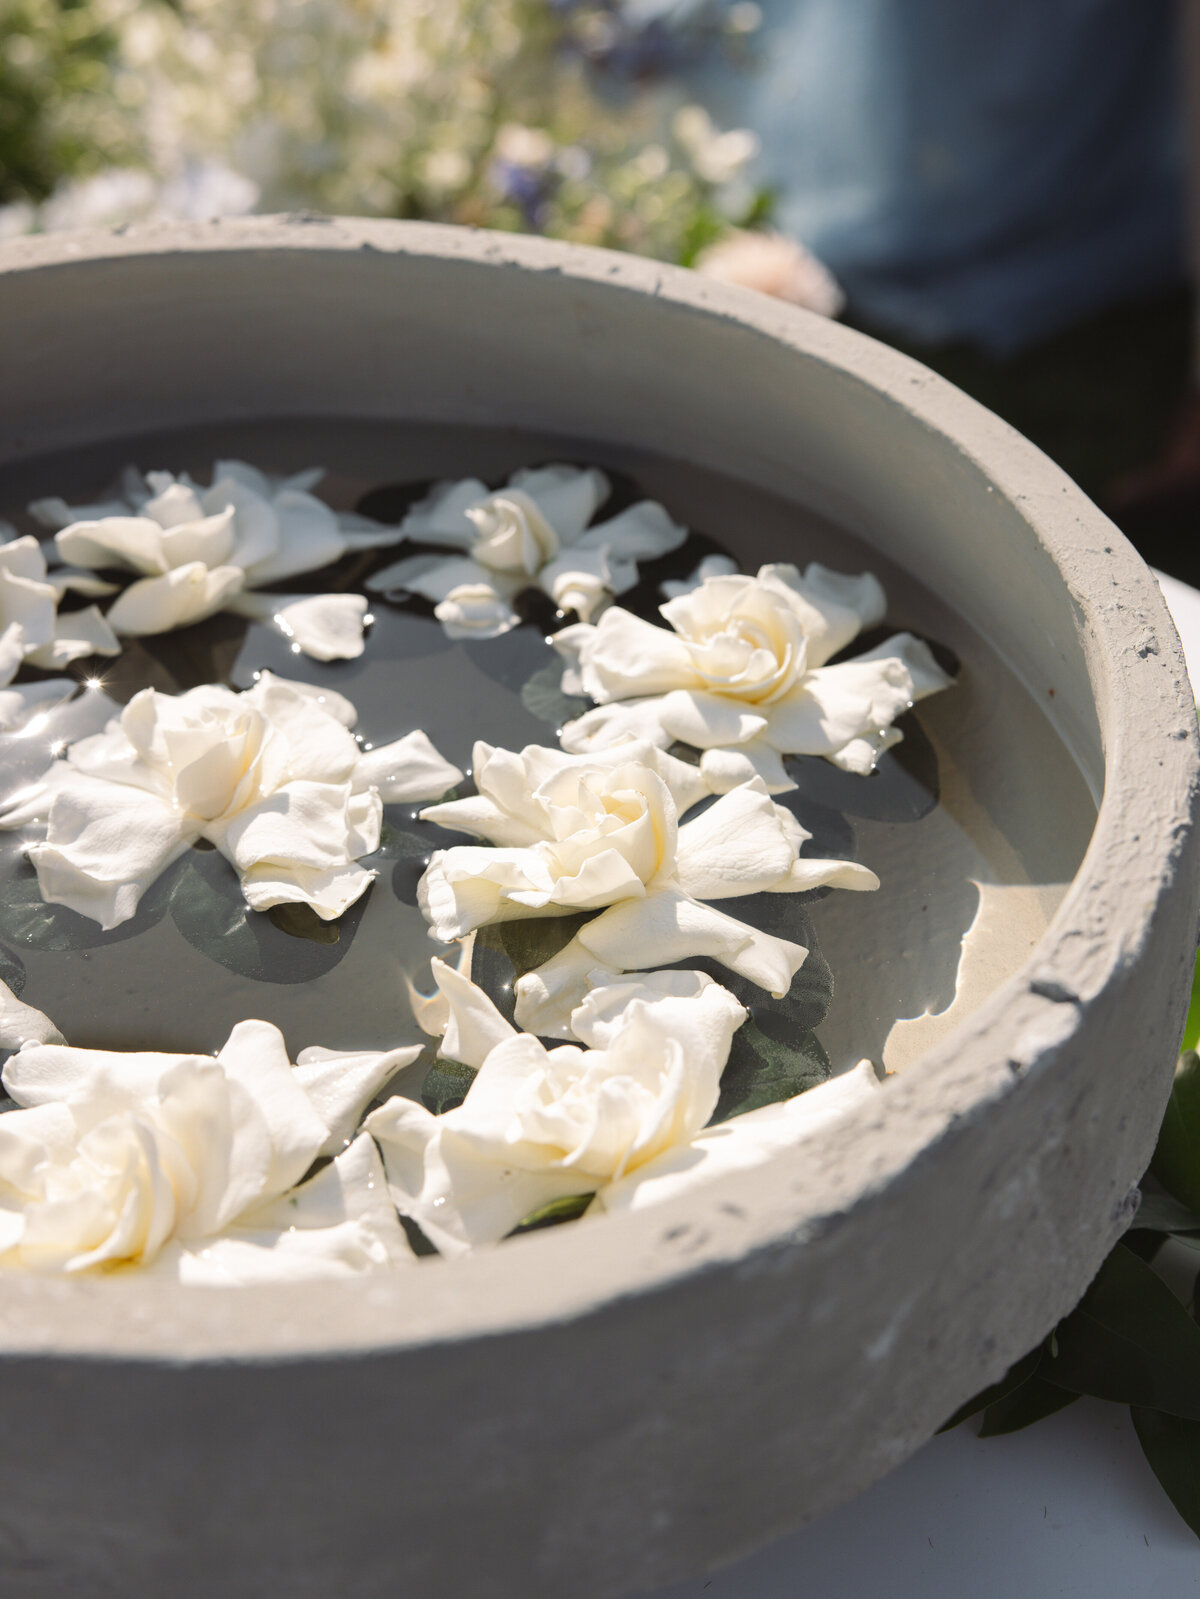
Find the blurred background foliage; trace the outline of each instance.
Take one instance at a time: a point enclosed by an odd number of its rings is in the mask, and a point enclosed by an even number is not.
[[[39,229],[121,223],[152,215],[193,217],[301,209],[458,222],[526,231],[688,263],[732,228],[766,222],[770,200],[743,176],[758,143],[744,130],[718,130],[700,107],[683,104],[669,85],[673,57],[719,50],[733,66],[748,55],[761,16],[753,3],[690,3],[684,25],[610,0],[0,0],[0,236]]]

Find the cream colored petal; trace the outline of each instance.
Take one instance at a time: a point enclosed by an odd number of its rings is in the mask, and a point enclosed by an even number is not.
[[[360,657],[364,650],[363,621],[369,604],[363,595],[336,593],[317,595],[285,595],[243,590],[226,603],[229,610],[262,622],[270,621],[291,641],[296,652],[321,661],[352,659]]]
[[[490,492],[485,483],[477,479],[456,480],[437,483],[424,499],[411,507],[401,523],[401,531],[407,537],[416,541],[450,547],[468,548],[475,540],[475,529],[464,513],[487,498]]]
[[[41,525],[57,532],[77,523],[102,521],[112,517],[129,516],[130,504],[123,498],[72,507],[61,497],[45,497],[27,505],[28,514]]]
[[[35,582],[47,582],[47,571],[45,557],[40,541],[29,535],[6,537],[0,544],[0,572]],[[10,524],[4,523],[0,525],[0,531],[13,532]]]
[[[787,994],[792,978],[808,954],[804,947],[762,932],[676,890],[662,890],[640,901],[627,901],[612,907],[584,926],[577,937],[604,963],[625,970],[649,969],[691,958],[709,956],[780,998]]]
[[[903,736],[897,729],[889,728],[877,733],[867,734],[852,740],[829,754],[826,758],[834,765],[845,771],[862,776],[870,776],[875,770],[880,756],[889,749],[902,742]]]
[[[554,643],[570,664],[578,663],[578,678],[584,692],[598,703],[668,693],[673,689],[702,686],[684,642],[670,630],[652,624],[615,605],[603,614],[591,635],[580,632],[581,623],[554,636]]]
[[[407,536],[399,526],[390,526],[356,512],[340,511],[335,513],[339,530],[347,549],[355,551],[389,547],[400,542]]]
[[[246,1090],[266,1124],[271,1146],[271,1158],[261,1197],[268,1200],[297,1184],[328,1141],[330,1129],[319,1115],[290,1064],[282,1035],[276,1026],[260,1020],[248,1020],[237,1024],[216,1057],[228,1077]]]
[[[516,1035],[516,1029],[506,1021],[486,994],[466,976],[435,957],[430,965],[440,991],[448,1003],[449,1013],[438,1055],[456,1061],[478,1069],[494,1047]]]
[[[56,615],[56,596],[52,585],[42,581],[26,578],[0,569],[0,620],[6,630],[14,624],[22,629],[23,651],[27,655],[49,642],[54,634]]]
[[[536,843],[543,836],[544,828],[538,825],[540,818],[509,814],[489,798],[480,794],[423,808],[419,818],[448,829],[462,831],[503,847],[525,847]]]
[[[7,984],[0,982],[0,1048],[17,1052],[27,1043],[63,1045],[65,1041],[59,1031],[44,1013],[18,999]]]
[[[709,1071],[715,1086],[725,1065],[734,1033],[746,1019],[748,1012],[731,993],[703,972],[670,970],[604,978],[598,971],[590,974],[591,989],[571,1015],[573,1035],[593,1049],[610,1049],[624,1025],[631,1003],[644,1005],[648,1016],[664,1035],[680,1042],[691,1072]]]
[[[72,774],[66,763],[55,763],[65,768],[51,806],[46,842],[30,845],[28,853],[37,871],[41,896],[50,903],[61,903],[110,929],[131,918],[144,891],[188,846],[195,834],[168,804],[145,791]]]
[[[673,599],[692,592],[711,577],[731,575],[738,571],[738,565],[732,558],[719,554],[713,554],[705,557],[686,578],[675,580],[664,580],[660,585],[660,589],[666,599]]]
[[[665,749],[673,740],[663,724],[661,713],[666,698],[657,696],[652,698],[636,699],[597,706],[565,724],[561,730],[560,737],[564,749],[572,753],[587,754],[634,742],[648,742]]]
[[[162,537],[163,558],[169,568],[199,562],[208,567],[213,568],[232,563],[234,513],[232,507],[228,507],[214,515],[201,517],[165,528]]]
[[[663,699],[658,713],[661,724],[671,738],[704,750],[714,747],[744,744],[757,737],[767,727],[767,716],[746,703],[731,697],[701,690],[675,690]]]
[[[768,1105],[703,1130],[690,1144],[671,1149],[601,1190],[594,1205],[608,1213],[635,1210],[694,1192],[702,1184],[733,1173],[750,1170],[775,1157],[796,1155],[812,1140],[825,1136],[833,1127],[852,1117],[877,1117],[882,1109],[879,1093],[881,1086],[872,1064],[864,1061],[850,1072],[834,1078],[790,1100]]]
[[[371,785],[375,787],[384,803],[410,803],[437,797],[464,780],[464,772],[443,758],[424,732],[418,729],[391,743],[363,751],[351,780],[356,791]]]
[[[54,678],[0,689],[0,733],[17,734],[27,728],[33,730],[49,712],[71,699],[79,686],[74,679]]]
[[[92,568],[123,567],[146,576],[161,575],[169,566],[163,552],[163,528],[151,518],[118,514],[91,521],[82,520],[65,527],[55,535],[55,543],[61,562]]]
[[[368,1104],[393,1077],[416,1060],[422,1051],[422,1044],[400,1046],[386,1051],[339,1051],[312,1046],[300,1051],[293,1075],[328,1130],[328,1135],[318,1154],[335,1157],[349,1144]]]
[[[252,909],[262,911],[281,904],[296,903],[308,904],[323,921],[335,920],[362,896],[377,875],[374,871],[351,865],[319,869],[269,861],[240,873],[243,894]]]
[[[594,467],[580,468],[567,465],[552,465],[546,467],[520,470],[513,474],[507,487],[529,496],[555,532],[561,544],[566,545],[576,542],[610,492],[609,481],[603,472]]]
[[[621,967],[606,965],[577,936],[546,962],[520,977],[515,984],[515,1020],[520,1029],[537,1036],[568,1039],[575,1037],[572,1016],[585,1001],[594,982],[615,979],[619,974]]]
[[[159,577],[149,577],[129,585],[109,609],[108,620],[115,632],[129,636],[154,635],[197,622],[217,613],[242,586],[243,574],[240,568],[229,566],[210,570],[201,563],[192,563],[175,569]]]
[[[562,611],[575,610],[586,623],[605,595],[614,589],[613,575],[603,550],[592,550],[574,546],[557,558],[541,567],[536,581]]]
[[[519,624],[520,616],[490,583],[464,584],[452,590],[435,608],[435,616],[442,624],[447,636],[452,639],[488,639],[501,636]]]
[[[688,537],[687,528],[675,522],[660,503],[643,499],[615,516],[590,528],[577,542],[580,548],[605,548],[611,560],[630,567],[638,561],[657,558],[679,547]]]
[[[333,511],[321,501],[306,492],[295,489],[285,489],[274,495],[271,505],[279,520],[279,545],[274,553],[245,565],[247,587],[258,587],[274,584],[299,574],[317,570],[339,559],[345,548]]]
[[[461,1255],[478,1246],[498,1242],[529,1214],[552,1200],[588,1190],[593,1185],[578,1173],[547,1169],[523,1170],[510,1162],[485,1158],[445,1125],[447,1117],[436,1117],[414,1103],[394,1098],[371,1114],[365,1125],[380,1146],[392,1198],[402,1213],[413,1218],[443,1255]]]
[[[807,662],[810,669],[820,667],[855,638],[862,629],[882,621],[887,606],[884,591],[876,578],[868,573],[853,575],[838,573],[817,563],[811,563],[802,575],[794,565],[784,563],[760,567],[759,580],[785,594],[802,623],[807,645]]]
[[[364,1135],[307,1183],[267,1205],[246,1213],[226,1234],[165,1253],[157,1272],[193,1286],[225,1286],[337,1280],[416,1263],[388,1194],[382,1163],[373,1141]]]
[[[79,610],[58,614],[54,636],[49,644],[26,655],[29,663],[43,669],[54,670],[75,660],[84,659],[93,654],[115,655],[120,653],[121,645],[106,619],[94,605]]]
[[[701,774],[714,793],[724,793],[757,777],[764,782],[769,793],[776,794],[794,790],[797,785],[787,771],[779,752],[770,747],[762,737],[735,748],[720,748],[705,750],[700,763]]]
[[[104,598],[120,591],[121,585],[98,577],[85,570],[60,566],[52,568],[47,574],[46,581],[52,585],[60,602],[67,593],[76,593],[91,598]]]
[[[762,780],[756,778],[722,796],[698,817],[680,827],[676,859],[676,878],[686,894],[705,900],[754,894],[770,889],[787,879],[796,859],[796,846],[783,824]]]
[[[767,892],[796,892],[826,886],[855,891],[872,891],[879,888],[880,882],[876,874],[864,865],[852,861],[801,856],[793,865],[785,878],[767,888]]]
[[[912,699],[918,701],[953,685],[954,681],[938,664],[927,644],[910,633],[901,633],[892,636],[873,649],[854,658],[850,665],[898,659],[904,664],[912,681]]]

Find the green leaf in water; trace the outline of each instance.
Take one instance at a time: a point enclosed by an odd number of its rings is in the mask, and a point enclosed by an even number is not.
[[[1200,1210],[1200,1056],[1190,1050],[1180,1057],[1170,1098],[1151,1165],[1152,1173],[1176,1199],[1193,1210]]]
[[[1138,1438],[1148,1463],[1179,1514],[1194,1533],[1200,1537],[1200,1421],[1182,1418],[1145,1407],[1133,1406],[1131,1415]]]
[[[582,715],[589,705],[588,699],[565,694],[560,686],[565,662],[555,657],[530,676],[521,689],[521,699],[524,706],[535,718],[557,728]]]
[[[169,867],[148,889],[140,901],[136,916],[105,932],[97,922],[62,905],[49,903],[43,900],[36,873],[25,861],[15,861],[0,883],[0,936],[18,949],[25,948],[56,952],[89,949],[120,942],[144,931],[159,921],[166,911],[177,868]]]
[[[1150,1266],[1122,1244],[1117,1246],[1105,1261],[1079,1306],[1056,1328],[1051,1351],[1043,1360],[1039,1375],[1066,1390],[1120,1403],[1144,1406],[1200,1421],[1200,1328]]]
[[[476,1076],[476,1070],[463,1063],[447,1059],[435,1059],[422,1082],[420,1093],[422,1103],[433,1115],[441,1115],[460,1106]]]
[[[527,918],[489,924],[478,931],[475,949],[491,949],[503,954],[511,963],[515,979],[545,963],[569,943],[580,929],[596,913],[588,912],[566,916]]]
[[[710,1125],[767,1105],[789,1099],[827,1080],[831,1074],[831,1063],[813,1032],[805,1032],[786,1042],[765,1034],[754,1019],[748,1019],[737,1032],[720,1085],[720,1097]]]
[[[984,1412],[979,1432],[981,1438],[1004,1435],[1021,1430],[1042,1420],[1076,1402],[1080,1396],[1044,1379],[1039,1372],[1035,1372],[1011,1392],[989,1405]]]
[[[310,905],[299,903],[287,903],[274,906],[267,911],[267,915],[272,924],[287,935],[326,945],[338,943],[341,939],[337,921],[323,921]]]
[[[1198,950],[1194,967],[1190,1002],[1180,1048],[1182,1052],[1195,1051],[1200,1044],[1200,952]]]
[[[538,1208],[520,1222],[508,1236],[512,1237],[579,1219],[588,1209],[594,1197],[592,1193],[560,1197]]]
[[[1029,1379],[1036,1371],[1042,1357],[1042,1346],[1038,1345],[1035,1349],[1011,1366],[1004,1376],[963,1404],[937,1431],[944,1432],[951,1430],[966,1420],[1008,1396]]]

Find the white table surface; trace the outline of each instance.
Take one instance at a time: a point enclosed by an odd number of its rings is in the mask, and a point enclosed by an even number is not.
[[[1044,1599],[1200,1599],[1200,1544],[1165,1497],[1142,1454],[1126,1408],[1083,1399],[1059,1414],[1009,1437],[980,1440],[972,1422],[930,1441],[910,1460],[848,1505],[736,1565],[654,1591],[655,1599]],[[1200,683],[1200,593],[1160,573],[1160,581],[1183,640],[1193,683]]]

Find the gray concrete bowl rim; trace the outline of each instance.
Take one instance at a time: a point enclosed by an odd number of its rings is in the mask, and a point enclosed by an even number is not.
[[[1136,956],[1167,895],[1177,893],[1200,767],[1191,694],[1177,639],[1153,577],[1121,535],[1047,457],[1001,422],[918,364],[838,325],[764,297],[642,259],[527,238],[435,226],[301,216],[190,224],[142,224],[118,232],[34,237],[0,247],[0,282],[28,273],[70,275],[133,257],[283,251],[443,258],[489,271],[565,275],[613,297],[647,294],[788,346],[884,395],[911,423],[937,434],[998,494],[1017,504],[1052,551],[1077,607],[1105,739],[1105,787],[1092,844],[1052,924],[1025,966],[910,1074],[889,1084],[877,1116],[834,1131],[821,1158],[799,1174],[775,1163],[758,1173],[714,1182],[704,1197],[587,1227],[587,1269],[578,1268],[583,1229],[547,1231],[480,1256],[347,1283],[223,1292],[155,1282],[7,1280],[0,1284],[0,1349],[9,1354],[44,1353],[165,1362],[321,1359],[520,1331],[586,1314],[697,1275],[770,1272],[799,1244],[836,1230],[852,1206],[902,1187],[918,1153],[986,1114],[1033,1073],[1054,1069],[1055,1052],[1071,1039],[1083,1011],[1116,970]],[[1097,1262],[1128,1215],[1108,1218],[1096,1243]],[[1146,774],[1153,759],[1158,796],[1147,804]],[[1091,565],[1098,544],[1109,559],[1101,579]],[[1046,1303],[1050,1322],[1062,1307]]]

